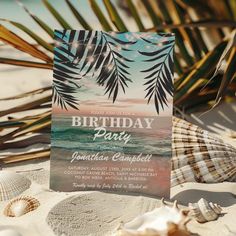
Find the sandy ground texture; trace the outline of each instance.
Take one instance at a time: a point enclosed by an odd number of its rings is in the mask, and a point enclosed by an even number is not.
[[[29,178],[32,182],[31,187],[22,194],[32,196],[36,198],[40,201],[40,207],[34,211],[20,217],[10,218],[3,215],[3,210],[9,201],[0,202],[0,234],[2,236],[1,230],[8,229],[15,229],[23,236],[49,236],[54,235],[54,231],[57,235],[84,236],[105,236],[112,235],[116,230],[122,221],[126,222],[132,219],[138,215],[160,206],[160,199],[151,198],[146,196],[128,195],[99,192],[85,192],[63,193],[53,192],[49,190],[49,161],[39,161],[35,160],[33,161],[20,163],[16,165],[12,165],[6,168],[10,170],[19,172]],[[191,202],[196,202],[202,197],[213,201],[220,204],[223,208],[223,214],[218,220],[203,224],[191,221],[188,225],[190,231],[203,236],[229,236],[229,230],[236,233],[236,226],[235,222],[236,210],[236,183],[203,184],[191,183],[187,183],[172,189],[172,199],[178,199],[184,206]],[[42,70],[25,68],[2,65],[0,76],[1,81],[0,98],[7,97],[50,85],[52,80],[52,73],[47,70]],[[231,144],[236,145],[236,139],[233,139],[236,131],[236,103],[224,104],[219,106],[211,112],[199,117],[199,113],[187,118],[204,128],[214,132],[230,142]],[[9,101],[0,101],[1,110],[16,106],[27,101],[26,98]],[[28,59],[28,55],[22,58],[22,53],[15,53],[15,58]],[[8,48],[1,51],[1,56],[7,56],[9,52]],[[36,144],[23,151],[32,151],[38,148]],[[6,150],[5,155],[12,153],[13,150]],[[35,99],[34,95],[31,99]],[[0,155],[4,155],[3,151]]]
[[[113,235],[122,222],[128,222],[138,215],[160,206],[161,202],[160,199],[146,196],[128,195],[114,193],[96,192],[83,192],[61,193],[49,190],[49,161],[32,161],[19,165],[15,165],[6,169],[16,171],[30,179],[32,182],[31,187],[22,194],[32,196],[38,199],[41,205],[34,211],[20,217],[11,218],[4,216],[2,212],[8,201],[0,202],[0,230],[5,229],[15,229],[23,236],[55,235],[86,236],[108,236]],[[221,205],[223,209],[223,214],[216,221],[200,224],[193,220],[188,225],[188,229],[192,232],[204,236],[208,236],[227,235],[231,231],[236,232],[235,218],[236,212],[236,183],[226,183],[210,184],[188,183],[172,188],[171,193],[172,200],[176,199],[181,203],[180,207],[186,207],[189,202],[196,202],[202,197]]]

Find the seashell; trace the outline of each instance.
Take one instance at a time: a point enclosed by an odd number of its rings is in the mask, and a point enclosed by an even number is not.
[[[137,217],[136,218],[120,227],[118,231],[118,236],[167,236],[171,235],[180,236],[188,236],[192,234],[187,230],[186,224],[189,222],[188,212],[184,210],[179,210],[178,206],[176,201],[173,207],[167,206],[163,199],[161,207],[153,210]]]
[[[196,203],[189,203],[190,215],[191,215],[200,223],[216,220],[221,213],[222,212],[222,208],[217,204],[210,202],[202,198]]]
[[[216,183],[226,181],[236,181],[236,148],[226,143],[222,140],[212,135],[207,131],[204,130],[197,126],[175,117],[173,119],[172,150],[172,160],[171,183],[171,187],[187,182]]]
[[[38,208],[40,204],[38,200],[35,198],[27,196],[22,196],[24,197],[20,197],[13,200],[5,207],[4,214],[5,215],[9,217],[18,217],[28,213],[29,212],[33,211]]]
[[[22,175],[18,174],[14,173],[16,172],[6,171],[2,171],[4,170],[0,171],[0,201],[1,201],[9,200],[19,195],[31,186],[31,181]]]
[[[0,230],[0,236],[22,236],[20,233],[12,229],[3,229],[5,230]]]

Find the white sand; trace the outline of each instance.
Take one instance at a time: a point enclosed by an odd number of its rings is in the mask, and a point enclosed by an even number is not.
[[[46,218],[56,233],[57,232],[61,234],[67,230],[73,235],[78,236],[88,235],[95,236],[104,236],[109,235],[116,230],[122,220],[125,222],[140,214],[150,210],[160,205],[160,199],[156,199],[142,196],[112,194],[97,192],[85,192],[63,193],[52,192],[48,189],[49,183],[49,161],[35,161],[25,162],[20,164],[12,165],[6,168],[20,172],[32,180],[32,186],[22,195],[28,195],[36,197],[41,203],[40,207],[36,210],[23,216],[16,218],[10,218],[3,215],[3,209],[9,201],[0,202],[0,230],[9,228],[15,229],[24,236],[39,236],[37,235],[50,236],[55,234],[47,223]],[[227,227],[236,234],[236,226],[235,222],[236,212],[236,183],[203,184],[191,183],[187,183],[172,189],[172,197],[180,200],[182,204],[198,201],[200,197],[204,197],[222,205],[225,214],[217,220],[212,222],[201,224],[192,221],[187,225],[191,231],[203,236],[227,236]],[[1,68],[0,78],[3,86],[0,89],[0,96],[1,98],[18,94],[34,89],[51,85],[52,77],[51,71],[16,67],[4,65]],[[236,122],[236,103],[228,105],[222,105],[210,113],[200,118],[192,117],[195,123],[199,121],[199,124],[223,137],[233,144],[236,143],[230,136],[236,129],[235,120]],[[0,102],[1,110],[23,103],[29,99],[20,99],[7,102]],[[48,212],[59,203],[64,207],[58,207],[54,208],[55,212],[60,212],[61,216],[50,213],[48,218]],[[1,51],[1,56],[7,55],[10,51]],[[71,206],[70,200],[74,195],[75,197]],[[35,150],[35,146],[30,146],[31,151]]]
[[[54,235],[51,226],[58,235],[83,236],[87,235],[96,236],[108,236],[115,232],[122,221],[126,222],[132,219],[138,215],[160,206],[160,199],[145,196],[131,195],[97,192],[84,192],[62,193],[54,192],[48,189],[49,181],[49,161],[40,162],[38,161],[32,161],[12,166],[6,169],[17,171],[32,180],[32,184],[30,188],[22,194],[36,197],[41,203],[40,207],[34,211],[18,218],[10,218],[3,215],[2,212],[8,201],[0,202],[0,230],[6,228],[15,229],[24,236],[32,236],[45,235],[49,236]],[[235,216],[236,214],[236,183],[201,184],[197,183],[188,183],[175,187],[171,190],[172,200],[177,199],[185,206],[190,202],[195,202],[202,197],[220,204],[223,208],[223,215],[216,221],[200,224],[193,220],[188,225],[189,230],[200,235],[207,236],[227,235],[227,227],[231,230],[236,232]]]

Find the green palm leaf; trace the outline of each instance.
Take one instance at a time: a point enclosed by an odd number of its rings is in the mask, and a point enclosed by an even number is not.
[[[91,7],[93,11],[97,17],[104,31],[111,31],[113,30],[110,24],[104,15],[100,8],[97,4],[95,0],[89,0]]]
[[[67,5],[68,5],[72,12],[75,17],[84,29],[88,30],[92,30],[92,28],[87,22],[84,18],[79,12],[73,5],[69,0],[66,0]]]
[[[123,31],[128,31],[128,30],[126,26],[121,18],[113,4],[112,4],[110,0],[103,0],[105,6],[109,14],[110,18],[119,31],[125,32]]]
[[[20,0],[16,0],[17,2],[24,10],[33,20],[34,21],[50,36],[53,40],[54,35],[53,30],[42,20],[38,17],[28,10],[28,9]]]
[[[224,53],[226,44],[225,37],[236,26],[235,17],[235,0],[223,1],[215,8],[214,1],[194,0],[182,0],[156,1],[146,0],[137,6],[137,1],[131,0],[126,0],[124,5],[130,17],[138,26],[140,30],[149,31],[180,32],[176,34],[177,44],[175,58],[175,69],[177,73],[175,83],[175,106],[179,109],[185,108],[185,112],[191,112],[199,107],[207,108],[227,97],[235,97],[235,47],[231,48],[224,60],[226,65],[224,71],[211,79]],[[79,50],[74,50],[70,47],[60,47],[60,53],[54,58],[57,65],[55,73],[58,79],[53,79],[57,82],[52,85],[57,87],[63,96],[67,85],[72,91],[72,98],[65,96],[60,98],[66,107],[71,107],[66,101],[77,107],[79,103],[77,96],[81,77],[92,74],[99,85],[104,86],[105,92],[115,100],[120,89],[125,91],[130,78],[124,71],[129,72],[129,58],[122,58],[123,54],[116,51],[114,46],[119,43],[107,38],[113,51],[109,53],[108,45],[101,48],[95,47],[92,56],[95,61],[84,62],[87,53],[86,45],[80,45]],[[6,26],[0,25],[0,40],[6,44],[10,45],[19,50],[32,56],[37,60],[16,59],[11,56],[0,58],[0,63],[9,64],[19,66],[46,69],[53,69],[50,53],[53,43],[49,42],[33,30],[29,31],[29,26],[20,24],[20,20],[15,22],[15,26],[34,38],[37,44],[30,43],[21,36],[9,30]],[[104,31],[110,31],[116,29],[123,30],[129,27],[126,19],[114,1],[105,1],[99,5],[97,0],[89,0],[91,8]],[[54,1],[43,0],[48,10],[47,14],[52,14],[61,26],[66,29],[83,27],[89,29],[93,28],[90,16],[86,16],[79,7],[66,0],[69,9],[80,24],[73,24],[68,21],[56,10]],[[33,109],[49,108],[51,101],[51,95],[27,102],[14,108],[2,109],[0,116],[10,115],[12,118],[12,114]],[[21,3],[20,4],[34,22],[39,26],[52,38],[54,37],[52,27],[42,19],[28,10],[26,6]],[[106,75],[110,75],[109,80],[104,80],[105,77],[99,75],[108,73],[101,69],[110,63],[111,72],[115,69],[114,65],[115,61],[119,65],[118,69],[120,76],[114,76],[115,72]],[[147,29],[144,14],[148,15],[153,26]],[[146,73],[151,76],[155,72],[155,68]],[[71,33],[70,40],[79,41]],[[85,35],[80,35],[80,40],[85,41]],[[21,125],[25,123],[17,122],[11,125]],[[198,59],[193,60],[193,51]],[[148,61],[155,56],[146,56]],[[172,12],[173,6],[173,2],[177,8]],[[49,48],[40,49],[43,44]],[[159,110],[162,106],[158,100]],[[122,77],[122,73],[129,79]],[[152,80],[150,76],[146,81]],[[39,128],[39,133],[44,131]],[[193,20],[193,16],[199,20]],[[210,44],[212,37],[214,42]],[[103,55],[102,51],[108,52]],[[24,121],[24,114],[21,119]],[[97,46],[100,41],[96,41]],[[77,74],[71,73],[77,71]]]
[[[47,9],[48,9],[55,18],[63,28],[68,29],[72,29],[72,28],[69,23],[65,20],[57,10],[50,4],[48,0],[42,0]]]

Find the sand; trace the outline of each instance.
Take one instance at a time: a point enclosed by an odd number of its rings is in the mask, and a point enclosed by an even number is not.
[[[120,225],[121,221],[126,222],[132,219],[138,215],[160,206],[160,198],[154,198],[146,196],[131,195],[127,195],[116,193],[94,192],[82,192],[64,193],[54,192],[49,189],[49,161],[36,160],[19,163],[5,167],[3,168],[18,172],[29,178],[32,182],[31,187],[21,195],[29,195],[38,199],[41,205],[38,209],[23,216],[16,218],[10,218],[3,215],[3,209],[9,201],[0,202],[0,232],[4,229],[15,229],[23,236],[53,236],[55,231],[59,235],[66,234],[72,236],[105,236],[112,235]],[[202,197],[222,205],[224,214],[217,220],[203,224],[192,221],[187,225],[190,231],[203,236],[227,236],[230,230],[236,234],[236,226],[235,222],[236,210],[236,183],[201,184],[197,183],[186,183],[171,189],[172,200],[178,199],[184,208],[189,202],[196,202]],[[42,70],[9,66],[4,64],[1,68],[0,78],[3,85],[0,89],[0,97],[2,98],[18,94],[38,88],[47,86],[51,84],[51,73],[47,70]],[[210,130],[223,137],[232,144],[236,146],[236,140],[231,137],[236,130],[235,120],[236,108],[236,102],[229,105],[224,104],[207,114],[199,118],[199,113],[187,118]],[[0,106],[4,109],[23,103],[29,98],[9,101],[1,101]],[[22,151],[32,151],[39,147],[37,143]],[[7,155],[13,152],[13,150],[8,150],[0,155]],[[1,53],[2,57],[10,52],[7,50]],[[16,54],[16,58],[23,54]],[[27,56],[23,59],[29,59]],[[33,72],[34,78],[31,77]]]
[[[128,195],[116,193],[96,192],[97,191],[85,192],[59,193],[49,190],[49,161],[30,161],[3,169],[14,170],[32,180],[32,186],[22,194],[36,197],[41,203],[40,207],[34,211],[17,218],[10,218],[3,215],[2,212],[8,201],[0,202],[0,230],[5,229],[15,229],[23,236],[32,236],[45,235],[50,236],[54,235],[87,236],[106,236],[113,235],[122,222],[127,222],[138,215],[160,206],[160,198],[155,198],[147,196],[141,196],[133,194]],[[223,207],[223,214],[216,221],[200,224],[192,220],[188,225],[189,230],[194,233],[204,236],[208,236],[227,235],[228,229],[232,231],[236,232],[235,218],[236,212],[236,183],[230,183],[226,182],[224,183],[210,184],[188,183],[177,186],[171,189],[171,201],[166,201],[171,204],[175,198],[182,204],[179,206],[185,208],[189,202],[196,202],[202,197],[217,203]]]

